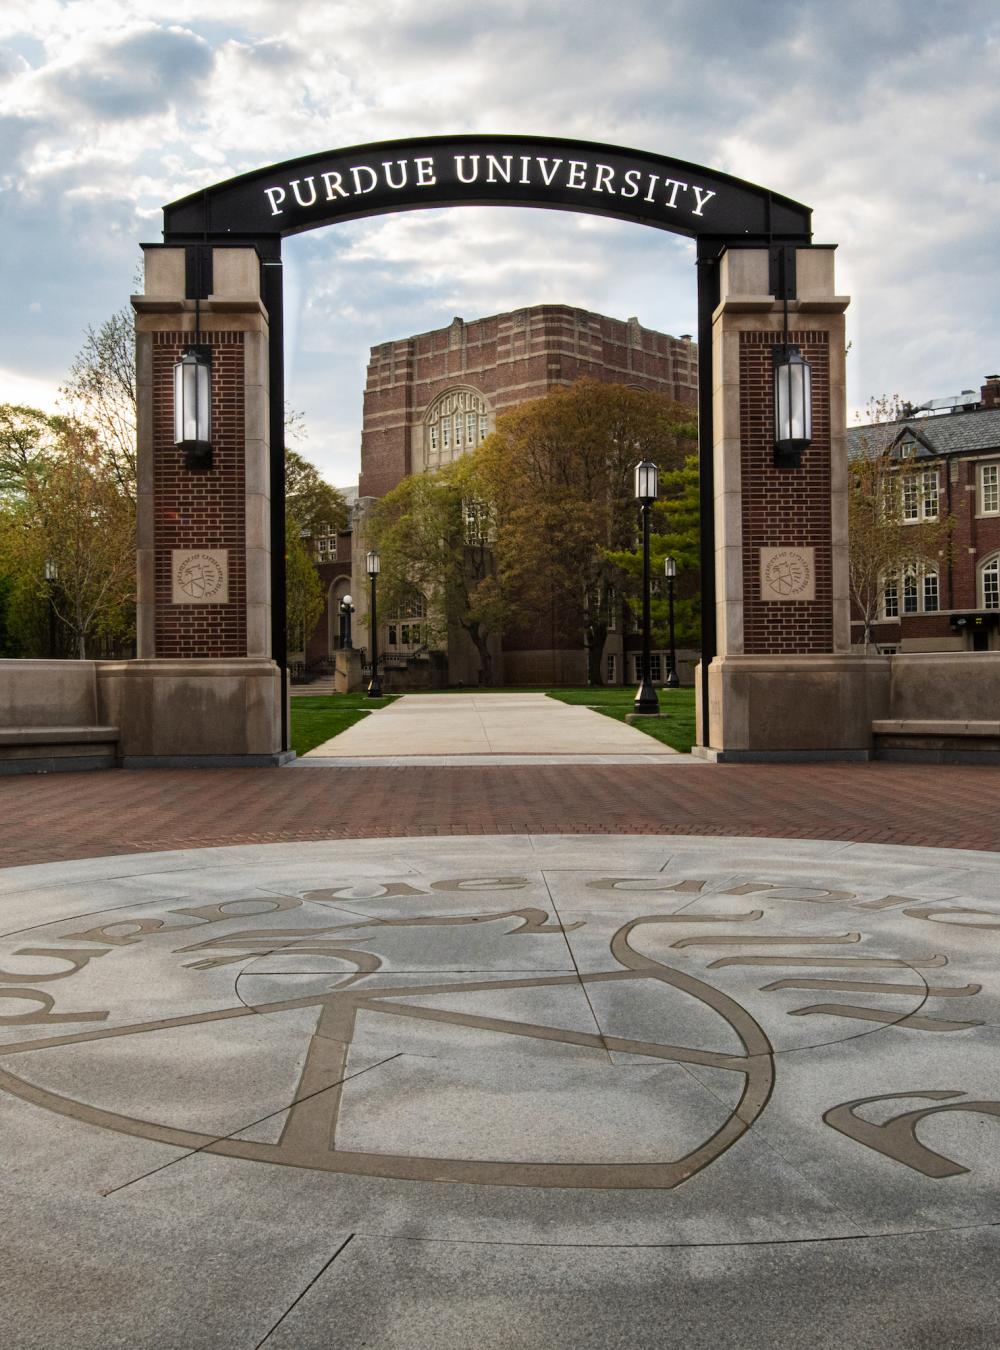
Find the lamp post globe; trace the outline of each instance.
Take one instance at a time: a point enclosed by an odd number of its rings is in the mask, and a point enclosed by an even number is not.
[[[676,559],[669,555],[665,560],[664,570],[667,583],[668,594],[669,661],[665,687],[676,688],[680,685],[676,665],[675,622],[674,610],[675,584],[677,573]]]
[[[635,495],[641,506],[643,546],[643,571],[642,594],[643,606],[641,679],[634,703],[634,713],[645,715],[659,715],[659,703],[657,694],[650,677],[651,664],[650,659],[651,637],[649,540],[650,526],[650,509],[658,493],[658,467],[653,461],[644,460],[635,466]]]
[[[380,572],[380,558],[377,551],[371,550],[366,553],[366,568],[369,574],[371,587],[370,598],[371,665],[372,676],[367,691],[368,697],[382,697],[382,690],[378,670],[378,635],[377,612],[377,578]]]

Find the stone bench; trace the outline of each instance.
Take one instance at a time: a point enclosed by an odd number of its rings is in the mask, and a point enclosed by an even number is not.
[[[915,761],[930,763],[1000,763],[1000,720],[942,719],[877,719],[872,722],[875,758],[884,760]]]
[[[114,767],[118,757],[119,729],[114,726],[85,725],[81,726],[32,726],[0,728],[0,775],[29,772],[47,772]]]

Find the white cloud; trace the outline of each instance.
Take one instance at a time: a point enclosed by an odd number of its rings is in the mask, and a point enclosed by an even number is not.
[[[994,130],[1000,121],[1000,15],[993,0],[958,0],[944,10],[927,0],[843,0],[837,6],[799,0],[633,0],[610,11],[603,0],[482,0],[473,8],[464,0],[174,0],[167,18],[160,0],[6,0],[0,8],[0,179],[4,232],[3,283],[8,312],[30,315],[30,325],[0,331],[0,365],[45,389],[52,369],[66,369],[85,328],[121,306],[130,288],[138,240],[157,238],[162,204],[239,172],[312,151],[403,136],[476,130],[536,132],[638,146],[728,171],[813,205],[818,240],[837,243],[841,289],[853,292],[850,405],[861,406],[870,394],[896,390],[918,401],[978,381],[1000,352],[1000,324],[994,300],[1000,206]],[[687,241],[610,221],[551,213],[466,210],[403,214],[298,237],[286,246],[298,272],[299,304],[288,320],[295,339],[290,387],[313,427],[307,450],[345,481],[356,458],[364,370],[371,343],[543,299],[583,305],[677,332],[694,328],[692,261]]]

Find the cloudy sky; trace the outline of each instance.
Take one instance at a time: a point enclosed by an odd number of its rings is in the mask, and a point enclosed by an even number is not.
[[[458,132],[531,133],[586,139],[649,150],[730,172],[813,206],[816,241],[838,243],[839,291],[851,293],[849,410],[884,392],[920,401],[974,387],[1000,366],[1000,5],[991,0],[539,0],[53,0],[0,0],[0,399],[51,407],[85,329],[123,306],[139,261],[138,243],[159,238],[162,204],[238,173],[311,152],[400,137]],[[543,301],[580,305],[676,334],[695,331],[695,280],[690,241],[634,225],[559,212],[469,208],[385,216],[300,235],[287,243],[288,398],[306,414],[309,436],[301,448],[338,484],[356,481],[362,388],[370,345],[448,323]]]

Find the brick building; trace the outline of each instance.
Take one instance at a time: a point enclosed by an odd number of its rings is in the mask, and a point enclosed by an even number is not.
[[[568,306],[540,305],[470,321],[456,318],[447,327],[378,345],[371,350],[364,396],[360,478],[352,539],[318,541],[317,561],[329,595],[327,612],[309,642],[306,658],[312,664],[335,651],[340,597],[351,588],[352,571],[359,578],[352,592],[356,605],[355,645],[367,645],[367,578],[364,573],[365,520],[371,505],[409,474],[436,469],[474,448],[494,427],[498,415],[557,387],[586,377],[652,391],[693,406],[697,398],[697,346],[689,336],[674,337],[643,327],[635,317],[624,321]],[[498,655],[498,677],[508,682],[586,682],[586,655],[583,648],[567,651],[537,635],[511,635]],[[380,651],[400,669],[427,657],[417,613],[380,620]],[[448,653],[448,679],[453,683],[476,683],[479,661],[458,635]],[[625,634],[611,634],[602,665],[610,682],[634,676],[631,667],[623,671]],[[348,548],[353,552],[353,569],[348,563]]]
[[[886,441],[885,452],[918,465],[907,478],[902,501],[902,519],[916,521],[952,517],[953,526],[948,547],[937,564],[904,569],[902,576],[885,578],[873,640],[881,652],[1000,650],[1000,376],[988,376],[978,396],[971,389],[950,398],[930,401],[899,422]],[[869,428],[850,428],[847,444],[856,447]],[[852,637],[857,644],[863,640],[863,625],[856,613],[852,620]]]

